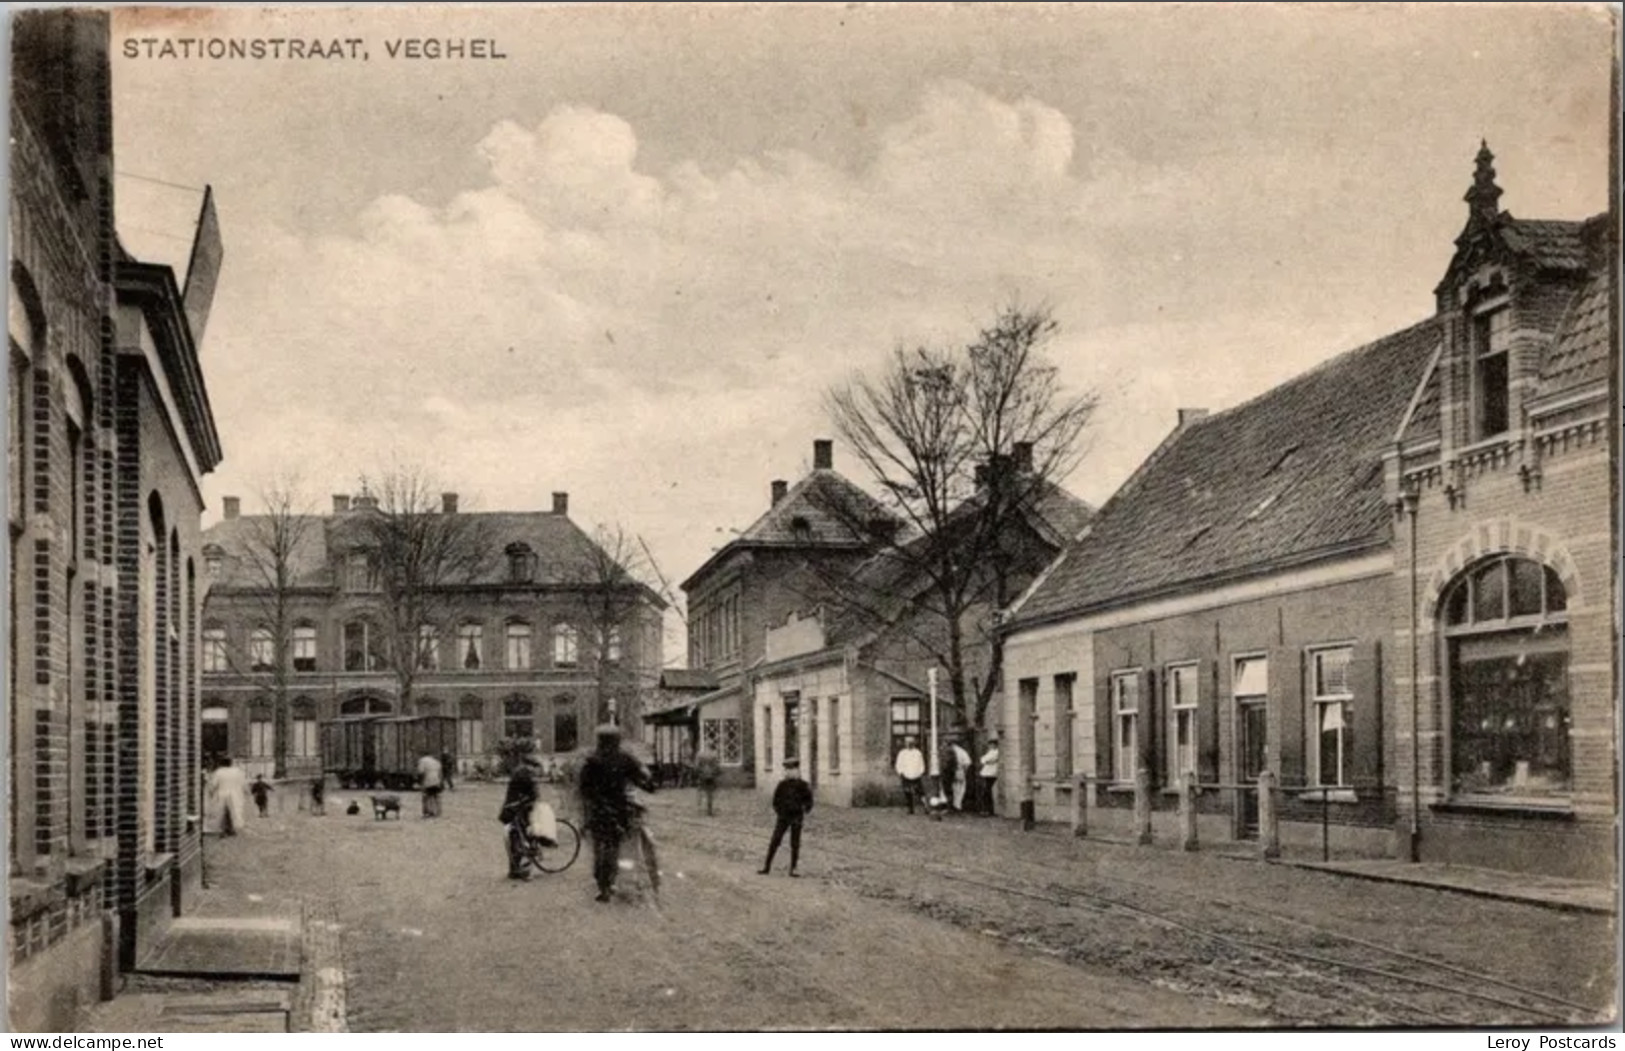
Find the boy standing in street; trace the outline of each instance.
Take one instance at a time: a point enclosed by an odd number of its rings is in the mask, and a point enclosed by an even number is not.
[[[262,775],[257,774],[253,783],[249,788],[256,804],[258,811],[262,817],[268,816],[268,798],[273,789],[264,779]]]
[[[776,787],[772,802],[776,817],[776,824],[771,837],[766,860],[759,874],[766,875],[770,873],[774,857],[787,830],[790,834],[791,858],[789,876],[799,877],[797,870],[804,817],[813,807],[814,799],[810,784],[799,776],[799,761],[787,758],[784,762],[785,776]]]

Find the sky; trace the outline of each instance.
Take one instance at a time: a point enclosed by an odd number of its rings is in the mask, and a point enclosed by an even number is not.
[[[1050,350],[1067,390],[1101,395],[1086,458],[1065,484],[1100,505],[1173,428],[1180,407],[1229,408],[1334,355],[1426,317],[1467,212],[1463,201],[1481,138],[1494,150],[1503,206],[1519,217],[1579,219],[1606,209],[1611,10],[1603,5],[501,6],[120,10],[113,21],[117,220],[124,244],[139,257],[183,267],[203,185],[214,188],[226,251],[201,355],[226,461],[205,482],[209,523],[228,494],[252,512],[267,481],[294,471],[316,507],[389,462],[422,465],[471,510],[545,510],[560,490],[583,527],[606,522],[643,538],[673,586],[767,508],[771,481],[805,475],[815,439],[831,435],[820,394],[856,371],[875,372],[896,345],[962,345],[1005,304],[1048,305],[1061,326]],[[357,39],[366,59],[148,58],[146,40]],[[502,59],[392,59],[391,42],[420,38],[481,40]],[[835,467],[867,481],[837,443]]]

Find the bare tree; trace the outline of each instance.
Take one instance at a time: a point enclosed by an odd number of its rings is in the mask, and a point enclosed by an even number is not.
[[[469,605],[470,588],[488,577],[499,559],[494,537],[480,516],[460,513],[442,506],[440,490],[421,469],[395,466],[379,476],[376,492],[368,492],[359,513],[354,517],[355,539],[367,555],[372,579],[382,598],[378,612],[382,627],[383,657],[397,680],[399,708],[405,715],[413,712],[413,689],[419,674],[429,663],[426,649],[433,641],[422,629],[451,623]],[[372,488],[363,480],[364,491]]]
[[[660,658],[629,661],[633,633],[644,633],[636,642],[640,652],[651,645],[663,649],[663,601],[647,579],[663,580],[642,541],[619,526],[598,525],[580,551],[567,577],[575,586],[583,633],[581,643],[583,661],[594,680],[593,721],[602,722],[614,715],[623,720],[638,718],[646,694],[658,685]],[[651,630],[653,617],[662,617],[657,630]]]
[[[885,528],[853,516],[867,511],[846,500],[821,500],[818,507],[876,546],[877,556],[857,572],[819,572],[823,597],[850,620],[875,628],[889,624],[931,655],[947,674],[947,703],[960,725],[979,735],[1002,678],[1003,647],[993,620],[1066,538],[1052,532],[1042,544],[1033,543],[1035,515],[1043,537],[1045,507],[1065,498],[1056,487],[1081,461],[1084,436],[1099,400],[1094,393],[1066,393],[1045,348],[1059,328],[1048,310],[1010,306],[965,347],[897,349],[878,376],[859,375],[828,392],[825,403],[836,432],[871,477],[882,504],[901,524]]]
[[[286,777],[290,728],[289,687],[293,655],[294,608],[299,585],[299,553],[309,530],[321,527],[307,503],[300,497],[298,479],[290,475],[277,478],[261,487],[260,498],[264,512],[247,518],[232,553],[234,587],[247,593],[256,609],[256,631],[270,632],[270,654],[255,653],[256,641],[250,643],[250,671],[262,671],[263,658],[268,657],[272,674],[270,693],[274,724],[273,777]]]

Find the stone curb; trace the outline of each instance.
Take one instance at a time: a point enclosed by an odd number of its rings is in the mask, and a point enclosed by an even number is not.
[[[333,905],[325,903],[306,906],[303,927],[301,977],[292,1008],[290,1029],[295,1032],[338,1033],[348,1031],[346,1016],[346,990],[343,964],[341,928]]]

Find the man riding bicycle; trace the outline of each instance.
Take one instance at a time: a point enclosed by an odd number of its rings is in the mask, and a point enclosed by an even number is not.
[[[530,876],[523,863],[527,823],[532,809],[538,800],[539,792],[536,773],[540,766],[539,760],[533,755],[526,755],[511,777],[499,817],[504,825],[505,839],[509,865],[508,879],[527,880]]]

